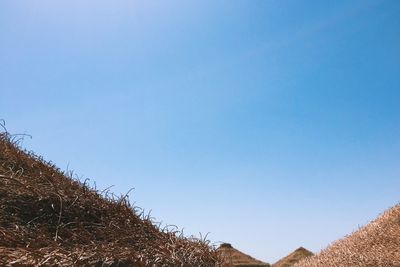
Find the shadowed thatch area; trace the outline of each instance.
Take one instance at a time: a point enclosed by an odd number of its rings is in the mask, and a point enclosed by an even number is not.
[[[270,265],[261,261],[257,260],[246,254],[232,247],[232,245],[227,243],[223,243],[217,250],[218,254],[219,253],[223,259],[226,266],[233,267],[269,267]]]
[[[55,166],[30,152],[23,151],[16,145],[17,141],[7,133],[0,133],[0,266],[38,266],[44,264],[54,266],[199,266],[219,266],[218,256],[215,250],[210,247],[206,241],[178,236],[179,232],[163,230],[156,227],[148,217],[140,215],[125,197],[118,198],[108,197],[89,187],[84,183],[74,180]]]
[[[314,255],[313,253],[306,249],[302,247],[300,247],[288,255],[272,265],[272,267],[288,267],[292,266],[296,263],[303,259]]]
[[[350,235],[334,243],[320,253],[304,260],[293,266],[296,267],[324,267],[343,266],[350,267],[354,266],[373,267],[400,267],[400,203],[389,210],[372,222]]]

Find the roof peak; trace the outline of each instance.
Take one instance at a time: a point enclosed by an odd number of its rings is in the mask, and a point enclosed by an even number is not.
[[[233,246],[229,243],[223,243],[219,246],[222,248],[233,248]]]

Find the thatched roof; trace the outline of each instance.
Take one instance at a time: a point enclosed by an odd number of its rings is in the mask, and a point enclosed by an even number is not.
[[[221,256],[224,260],[224,261],[227,266],[242,267],[269,267],[270,265],[261,261],[257,260],[250,256],[232,247],[232,245],[227,243],[223,243],[217,250],[217,251]]]
[[[272,265],[272,267],[290,267],[294,265],[296,263],[305,258],[312,256],[313,254],[312,252],[302,247],[300,247],[288,255]]]
[[[348,267],[355,266],[386,267],[400,267],[400,203],[389,210],[372,222],[350,235],[334,243],[317,255],[306,259],[295,265],[295,267],[323,267],[344,266]]]
[[[194,266],[216,266],[218,259],[217,253],[204,241],[177,236],[177,233],[159,229],[149,218],[138,213],[135,207],[132,207],[125,197],[115,198],[110,195],[106,196],[89,187],[86,183],[75,180],[52,164],[33,154],[22,150],[16,144],[17,140],[13,139],[8,133],[0,133],[0,266],[38,266],[44,264],[51,266]]]

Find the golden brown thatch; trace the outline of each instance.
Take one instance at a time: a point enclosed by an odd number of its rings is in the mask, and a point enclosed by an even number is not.
[[[118,198],[108,197],[90,188],[84,183],[74,180],[55,166],[32,153],[21,150],[11,136],[7,133],[0,133],[0,266],[114,266],[218,266],[218,254],[204,241],[180,236],[175,232],[159,229],[148,217],[138,214],[136,208],[131,206],[125,197]]]
[[[341,240],[337,241],[317,255],[299,262],[295,267],[331,267],[335,266],[358,267],[400,267],[400,203],[384,213],[374,221],[350,235]]]
[[[272,265],[272,267],[288,267],[292,266],[296,263],[305,258],[309,257],[313,255],[313,253],[306,249],[302,247],[300,247],[288,255]]]
[[[269,267],[270,265],[261,261],[255,259],[232,247],[232,245],[227,243],[223,243],[217,250],[217,251],[223,259],[226,265],[226,266],[243,267]]]

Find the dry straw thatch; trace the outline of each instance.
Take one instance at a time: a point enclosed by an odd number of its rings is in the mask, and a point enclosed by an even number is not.
[[[71,174],[60,171],[57,167],[30,152],[23,151],[17,144],[19,140],[5,132],[0,132],[0,266],[39,266],[43,265],[60,266],[220,266],[217,252],[204,240],[183,237],[179,232],[160,228],[154,224],[148,216],[144,216],[124,197],[116,198],[106,192],[101,193],[91,188],[84,182],[72,179]]]
[[[224,261],[225,265],[231,267],[269,267],[270,265],[261,261],[257,260],[250,256],[232,247],[232,245],[228,243],[223,243],[217,250],[217,251],[220,255]]]
[[[306,249],[302,247],[300,247],[288,255],[272,265],[272,267],[290,267],[301,260],[314,255],[313,254],[313,253]]]
[[[400,204],[399,204],[388,210],[375,220],[352,234],[334,243],[317,255],[304,260],[293,266],[296,267],[374,267],[400,267]]]

